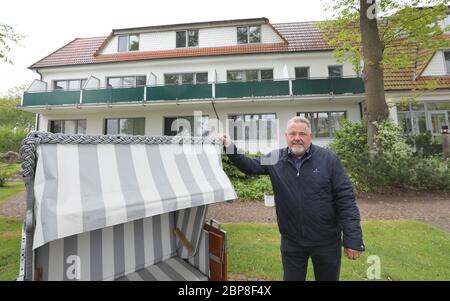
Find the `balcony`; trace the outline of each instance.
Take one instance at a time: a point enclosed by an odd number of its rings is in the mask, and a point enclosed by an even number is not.
[[[199,84],[195,85],[191,84],[186,84],[184,85],[173,85],[157,86],[153,86],[147,87],[147,100],[153,101],[158,100],[176,100],[199,99],[209,99],[213,98],[212,88],[212,84]]]
[[[145,87],[130,87],[128,88],[118,88],[96,89],[89,89],[83,90],[82,103],[106,103],[129,102],[133,102],[142,101],[144,98],[144,91]]]
[[[251,97],[277,97],[310,96],[349,94],[359,94],[364,93],[364,84],[361,78],[354,77],[352,78],[329,78],[295,79],[254,82],[230,82],[222,83],[174,85],[119,88],[106,88],[86,89],[74,91],[67,91],[59,90],[43,92],[24,92],[22,107],[36,106],[63,105],[101,104],[122,103],[137,103],[145,100],[151,102],[162,101],[185,100],[232,99]]]
[[[289,80],[279,81],[272,81],[250,82],[239,82],[219,83],[215,84],[216,98],[232,98],[255,97],[282,96],[290,95],[289,90]]]
[[[297,79],[292,81],[292,89],[293,95],[310,95],[333,94],[343,94],[347,93],[358,94],[365,92],[364,83],[362,79],[358,77],[348,77],[344,78],[325,78],[303,79]]]

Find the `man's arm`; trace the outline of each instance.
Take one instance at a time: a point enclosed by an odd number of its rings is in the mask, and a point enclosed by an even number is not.
[[[338,212],[339,222],[343,228],[343,243],[347,257],[351,259],[355,259],[359,256],[359,252],[364,251],[365,247],[362,238],[362,232],[360,224],[360,216],[358,207],[357,207],[353,190],[351,183],[337,155],[334,159],[332,183],[333,187],[332,191],[335,204]]]
[[[253,159],[248,157],[243,154],[238,154],[237,148],[233,143],[228,135],[224,134],[220,134],[219,138],[223,143],[225,151],[228,157],[233,164],[241,171],[246,174],[251,175],[267,175],[268,173],[267,165],[261,164],[261,158],[255,158]]]

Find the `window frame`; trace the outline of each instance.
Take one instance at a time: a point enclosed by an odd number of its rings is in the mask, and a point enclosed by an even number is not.
[[[226,70],[227,82],[254,82],[269,81],[273,81],[274,79],[274,68],[264,68],[260,69],[242,69],[230,70]],[[230,72],[244,72],[244,74],[245,80],[239,81],[241,80],[229,80],[228,77],[229,79],[228,73]],[[255,81],[248,81],[246,72],[250,72],[248,71],[257,71],[258,75],[258,79]],[[272,79],[268,79],[262,80],[262,76],[261,75],[262,71],[272,71]]]
[[[448,54],[449,58],[449,62],[450,62],[450,50],[446,50],[444,51],[443,52],[443,58],[446,71],[446,75],[450,75],[450,63],[449,63],[447,63],[446,54]]]
[[[105,79],[107,89],[108,88],[128,88],[145,87],[147,84],[147,76],[145,75],[126,75],[124,76],[112,76],[106,77],[106,81]],[[124,78],[134,77],[134,82],[132,86],[124,86]],[[109,80],[112,79],[120,79],[120,86],[115,87],[111,86],[110,87]],[[137,85],[137,79],[138,77],[142,77],[145,78],[145,84],[143,85]]]
[[[86,134],[87,128],[87,119],[50,119],[52,120],[48,120],[47,129],[47,131],[51,133],[56,133],[52,131],[52,123],[57,122],[62,122],[62,134],[66,134],[65,131],[66,126],[65,125],[66,121],[75,121],[76,123],[75,130],[76,128],[75,134]],[[85,126],[84,133],[79,133],[79,123],[80,121],[84,121],[85,122]]]
[[[174,120],[193,118],[193,120],[194,126],[196,121],[195,118],[198,117],[207,118],[208,127],[207,129],[201,128],[200,127],[201,133],[201,135],[195,135],[198,130],[197,128],[191,126],[191,133],[190,132],[191,137],[204,137],[203,133],[206,131],[209,136],[209,115],[203,115],[199,116],[195,115],[187,115],[181,116],[175,115],[177,116],[163,116],[162,124],[162,134],[166,136],[170,136],[173,137],[175,136],[167,135],[166,132],[166,120],[169,119],[176,119]]]
[[[294,67],[295,79],[309,79],[311,78],[310,73],[310,66],[297,66],[299,67]],[[306,69],[307,71],[307,77],[297,77],[297,69]]]
[[[145,117],[112,117],[108,118],[104,118],[103,125],[103,131],[104,135],[125,135],[132,136],[141,135],[145,135],[145,131],[146,119]],[[135,133],[136,127],[135,129],[135,124],[133,121],[133,134],[120,134],[120,121],[125,119],[129,120],[130,119],[136,120],[137,119],[142,119],[144,123],[143,132],[142,134],[137,134]],[[118,133],[116,134],[107,134],[107,126],[108,120],[117,120],[117,125]]]
[[[55,91],[77,91],[82,90],[88,79],[89,78],[77,78],[75,79],[60,79],[52,80],[52,90]],[[71,81],[78,81],[80,86],[80,89],[69,89],[69,82]],[[56,83],[58,82],[66,82],[67,87],[68,87],[67,89],[61,88],[56,88]],[[83,80],[84,82],[84,84],[83,85]]]
[[[237,26],[236,29],[236,39],[237,45],[256,44],[261,44],[263,39],[262,34],[262,26],[260,25],[247,25],[245,26]],[[258,27],[259,29],[259,41],[255,42],[251,42],[250,39],[250,27]],[[239,39],[239,32],[238,34],[239,28],[246,28],[246,32],[247,36],[246,42],[240,42]]]
[[[331,115],[329,114],[334,113],[344,113],[344,119],[347,119],[347,115],[348,115],[346,110],[340,110],[338,111],[306,111],[296,112],[296,116],[301,116],[301,114],[312,114],[327,113],[327,118],[330,119]],[[311,120],[309,120],[311,125],[311,131],[315,139],[333,139],[334,137],[333,132],[334,130],[330,125],[328,131],[329,132],[329,136],[323,137],[318,137],[316,134],[316,130],[317,129],[313,128],[313,121]]]
[[[243,122],[247,122],[245,119],[246,116],[252,116],[250,121],[257,120],[255,121],[264,120],[270,120],[277,121],[277,112],[266,112],[264,113],[234,113],[228,114],[228,120],[233,120],[235,124],[237,119],[232,117],[242,116]],[[229,134],[232,140],[241,141],[258,141],[262,140],[260,137],[260,133],[259,122],[257,122],[257,135],[256,139],[250,139],[250,133],[246,131],[248,127],[244,127],[244,131],[242,139],[238,139],[237,127],[229,128]],[[275,137],[272,137],[272,132],[267,136],[267,140],[272,141],[277,139],[277,131],[275,131]],[[263,119],[261,115],[274,115],[274,119]],[[258,119],[254,119],[254,116],[258,116]],[[276,126],[276,121],[274,125]],[[271,128],[272,130],[272,125]]]
[[[140,50],[140,34],[127,34],[125,35],[118,35],[117,41],[117,51],[118,53],[131,52],[135,52]],[[131,36],[136,36],[138,40],[138,49],[134,50],[131,50],[131,46],[130,39]],[[120,38],[126,37],[127,39],[127,50],[123,51],[120,50]]]
[[[207,71],[203,72],[199,71],[201,72],[193,72],[173,73],[164,73],[163,75],[164,81],[164,85],[189,85],[187,84],[193,85],[208,84],[208,80],[205,84],[205,82],[198,83],[197,80],[197,74],[206,74],[206,75],[208,79],[209,75]],[[187,75],[188,74],[192,74],[193,76],[193,83],[183,83],[182,79],[183,75]],[[177,76],[178,78],[178,83],[166,83],[166,75],[169,76]]]
[[[184,30],[179,30],[175,31],[175,47],[176,49],[183,48],[198,48],[200,43],[199,44],[200,37],[199,33],[199,29],[188,29]],[[177,46],[177,36],[178,32],[184,32],[185,34],[185,46]],[[196,32],[197,39],[196,44],[195,46],[189,46],[189,32]]]
[[[344,76],[344,74],[343,65],[328,65],[328,78],[343,78]],[[334,68],[332,67],[339,67],[341,72],[341,75],[339,76],[330,76],[330,68]]]

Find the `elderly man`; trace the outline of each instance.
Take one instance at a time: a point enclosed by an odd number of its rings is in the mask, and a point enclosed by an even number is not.
[[[341,249],[343,243],[345,256],[353,260],[359,258],[361,253],[364,249],[359,213],[350,181],[338,158],[333,152],[312,144],[312,135],[309,120],[299,117],[294,117],[288,121],[285,136],[288,147],[274,151],[264,157],[251,159],[239,153],[227,134],[219,134],[229,158],[241,171],[247,174],[269,175],[272,183],[275,199],[278,225],[281,236],[281,252],[284,276],[284,280],[305,280],[307,271],[308,260],[311,256],[316,280],[339,281],[341,258]]]

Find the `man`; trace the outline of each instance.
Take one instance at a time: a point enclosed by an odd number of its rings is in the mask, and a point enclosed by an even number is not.
[[[228,135],[224,134],[219,135],[230,160],[244,173],[249,174],[269,175],[272,183],[275,199],[278,225],[281,236],[281,252],[284,276],[284,280],[295,280],[304,281],[306,277],[308,260],[311,256],[314,269],[315,280],[339,281],[341,258],[341,248],[343,243],[345,256],[353,260],[358,259],[364,248],[360,223],[360,217],[351,184],[338,158],[333,152],[312,144],[312,135],[309,120],[299,117],[294,117],[288,121],[285,136],[288,147],[274,151],[264,157],[251,159],[239,153]],[[343,233],[343,241],[340,240]]]

